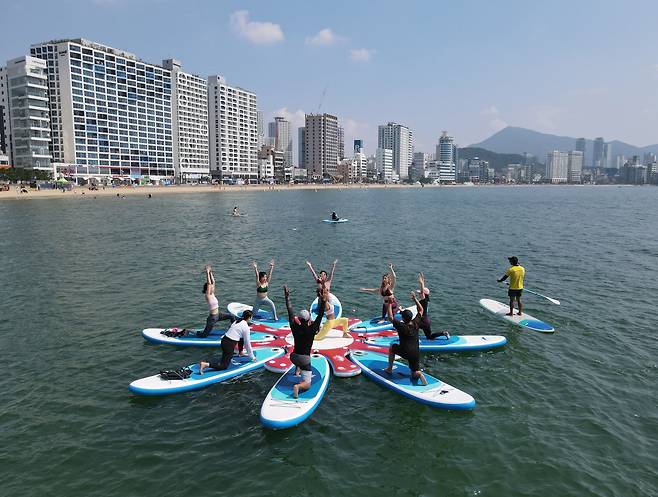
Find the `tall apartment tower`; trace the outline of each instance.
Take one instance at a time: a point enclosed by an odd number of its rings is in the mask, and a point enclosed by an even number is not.
[[[172,119],[172,90],[171,71],[160,66],[144,62],[133,54],[83,39],[63,39],[32,45],[30,54],[45,61],[47,66],[52,141],[51,150],[53,162],[69,164],[68,174],[81,177],[120,178],[135,179],[145,177],[155,180],[174,177]]]
[[[182,181],[197,179],[209,175],[208,117],[208,101],[207,80],[199,76],[186,73],[181,70],[181,62],[175,59],[168,59],[163,61],[163,67],[171,71],[172,87],[172,108],[173,156],[175,176]]]
[[[344,133],[344,128],[339,126],[338,129],[338,159],[341,160],[345,158],[345,154]]]
[[[282,152],[284,157],[284,166],[288,168],[292,167],[293,159],[293,145],[292,136],[290,132],[290,123],[283,117],[275,117],[274,122],[269,123],[269,137],[274,139],[274,148]]]
[[[327,175],[334,176],[337,172],[338,159],[339,129],[337,117],[329,114],[306,114],[305,119],[304,144],[304,163],[309,175],[318,178]]]
[[[612,168],[613,166],[612,147],[612,143],[609,142],[604,145],[604,152],[603,163],[602,167],[608,168]]]
[[[299,127],[298,130],[298,168],[305,168],[305,127]]]
[[[586,139],[584,138],[577,138],[575,146],[575,150],[578,151],[582,152],[583,158],[583,166],[585,166],[586,146]]]
[[[582,182],[582,171],[584,159],[584,152],[576,150],[578,151],[570,151],[568,154],[568,183],[579,184]]]
[[[229,86],[223,76],[210,76],[208,80],[209,122],[210,146],[210,170],[214,178],[229,179],[258,180],[258,159],[257,155],[258,133],[257,97],[255,93],[238,87]]]
[[[453,137],[448,135],[447,131],[443,131],[436,148],[436,159],[439,170],[439,180],[449,182],[456,181],[456,148]]]
[[[547,153],[546,168],[546,180],[551,183],[567,183],[568,179],[568,153],[555,150]]]
[[[605,150],[604,152],[605,146],[604,140],[602,137],[598,137],[594,140],[593,149],[593,156],[592,167],[598,168],[600,167],[604,167],[604,158]]]
[[[43,60],[30,56],[24,56],[7,61],[7,67],[0,70],[0,118],[2,129],[0,136],[0,154],[4,151],[10,158],[10,162],[14,167],[52,171],[51,158],[49,147],[51,140],[50,119],[47,74],[47,63]]]
[[[408,127],[396,123],[391,122],[378,126],[378,148],[393,150],[393,166],[400,179],[407,179],[409,176],[409,169],[413,161],[413,149],[412,134]]]

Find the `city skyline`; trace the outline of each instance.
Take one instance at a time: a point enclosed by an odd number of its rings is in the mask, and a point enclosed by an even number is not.
[[[223,73],[231,83],[257,93],[267,123],[277,115],[289,120],[293,131],[303,123],[304,114],[325,111],[338,116],[345,129],[345,143],[364,138],[368,155],[374,154],[377,125],[390,121],[402,122],[413,131],[416,151],[431,151],[442,129],[449,129],[462,147],[481,140],[508,124],[549,132],[588,137],[603,136],[645,145],[658,142],[653,133],[658,123],[658,96],[654,90],[658,75],[658,59],[651,51],[653,32],[650,23],[658,8],[648,3],[638,3],[633,21],[643,41],[614,34],[619,21],[613,10],[594,4],[508,5],[502,8],[481,2],[464,5],[421,3],[405,6],[405,13],[412,22],[394,40],[386,37],[386,29],[397,19],[384,1],[378,11],[383,21],[365,31],[361,24],[373,14],[371,5],[336,6],[326,10],[302,3],[263,5],[253,2],[196,2],[182,10],[167,0],[150,1],[100,0],[85,2],[72,0],[63,11],[57,3],[36,2],[28,7],[39,11],[25,31],[20,23],[8,23],[0,58],[3,62],[24,54],[30,45],[54,39],[83,37],[138,54],[150,64],[172,57],[183,61],[186,71],[203,77]],[[28,6],[7,0],[2,8],[9,18],[24,16]],[[554,60],[570,78],[551,78],[542,69]],[[451,57],[451,70],[438,75],[432,61],[440,57]],[[177,37],[160,26],[183,23]],[[568,7],[569,21],[552,22]],[[466,38],[462,33],[466,24],[479,34]],[[435,37],[435,28],[440,24],[442,37]],[[619,74],[636,74],[635,78],[619,78]],[[485,78],[465,76],[481,73]],[[329,65],[333,71],[319,70]]]

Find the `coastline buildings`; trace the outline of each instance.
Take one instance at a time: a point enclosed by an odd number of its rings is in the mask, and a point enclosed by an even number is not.
[[[304,137],[304,161],[303,166],[308,172],[309,177],[317,179],[330,176],[334,176],[337,174],[338,164],[339,129],[337,117],[330,114],[325,113],[323,114],[306,114],[305,118]]]
[[[568,179],[568,155],[566,152],[562,152],[558,150],[555,150],[547,153],[546,168],[546,172],[545,179],[549,182],[554,184],[561,183],[567,183]]]
[[[431,159],[431,154],[422,152],[417,152],[413,154],[413,159],[412,166],[409,177],[413,180],[418,180],[426,177],[426,171],[428,163]]]
[[[224,77],[220,76],[209,76],[208,81],[209,118],[210,138],[210,171],[213,178],[236,180],[258,180],[258,160],[257,156],[258,130],[257,97],[255,93],[241,88],[228,85]]]
[[[298,164],[297,164],[299,168],[305,168],[305,127],[299,127],[298,130]]]
[[[593,151],[593,156],[592,167],[596,168],[600,167],[604,167],[603,163],[604,161],[604,149],[605,145],[603,137],[598,137],[594,140]]]
[[[412,134],[408,127],[392,122],[378,126],[378,148],[393,150],[393,167],[400,179],[405,179],[409,178],[409,172],[413,159],[413,155]]]
[[[269,137],[275,141],[272,145],[276,150],[283,152],[285,168],[291,168],[293,164],[293,145],[292,136],[290,132],[290,123],[283,117],[275,117],[274,122],[270,122],[268,128]]]
[[[436,158],[438,169],[438,179],[442,182],[453,182],[457,180],[456,171],[456,148],[453,137],[448,135],[447,131],[443,131],[436,148]]]
[[[394,155],[393,150],[381,147],[376,149],[375,162],[377,172],[381,180],[388,182],[395,180],[394,171]]]
[[[582,172],[584,159],[584,155],[582,151],[569,151],[568,154],[568,183],[579,184],[582,182]]]
[[[586,145],[586,139],[584,138],[577,138],[575,146],[575,150],[578,151],[582,152],[583,160],[583,168],[585,165]]]
[[[172,87],[172,120],[173,160],[175,176],[179,181],[198,180],[209,175],[208,102],[207,80],[201,77],[181,71],[181,62],[175,59],[163,60],[163,67],[171,71]]]

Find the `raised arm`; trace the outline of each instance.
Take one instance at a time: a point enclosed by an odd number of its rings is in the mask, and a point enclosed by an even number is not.
[[[260,283],[259,276],[258,277],[259,273],[258,268],[256,261],[253,261],[252,263],[252,267],[254,270],[256,279],[258,284]]]
[[[338,261],[336,260],[334,260],[331,270],[328,280],[329,284],[330,283],[332,282],[336,266]]]
[[[391,291],[393,291],[395,287],[396,283],[396,275],[392,263],[389,263],[389,268],[391,275],[391,284],[390,282]]]
[[[290,301],[290,292],[287,286],[284,286],[284,293],[286,306],[289,318],[289,321],[291,324],[294,316],[294,314]]]
[[[426,287],[425,282],[424,275],[421,271],[418,276],[418,279],[420,292],[419,292],[422,298],[424,298],[428,295],[425,291]]]
[[[417,311],[417,315],[422,316],[424,311],[423,310],[422,304],[421,304],[416,295],[415,292],[411,292],[411,296],[416,305]]]
[[[275,264],[273,259],[272,259],[269,264],[269,271],[267,277],[268,283],[270,283],[274,267]]]
[[[364,288],[362,287],[358,290],[365,292],[371,293],[378,294],[380,290],[379,288]]]
[[[210,295],[214,293],[214,289],[215,281],[213,271],[211,266],[208,264],[205,268],[206,274],[206,280],[207,286],[206,291],[206,295]]]
[[[306,264],[309,270],[313,276],[315,281],[316,281],[319,279],[311,263],[312,262],[306,261]]]

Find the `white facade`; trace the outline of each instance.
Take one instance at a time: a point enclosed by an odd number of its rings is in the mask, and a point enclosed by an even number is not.
[[[381,179],[385,181],[392,181],[394,177],[393,174],[394,170],[393,159],[393,150],[384,148],[377,148],[376,152],[375,157],[376,168]]]
[[[45,60],[47,64],[52,138],[51,149],[54,162],[69,164],[67,174],[78,177],[118,178],[127,179],[149,178],[153,180],[174,178],[171,87],[171,72],[163,67],[141,61],[133,54],[82,39],[67,39],[33,45],[30,51],[32,56]]]
[[[6,68],[1,66],[0,67],[0,154],[8,154],[9,150],[9,146],[8,139],[9,141],[8,102],[8,89],[6,83]]]
[[[284,117],[275,117],[274,122],[269,122],[269,137],[273,139],[274,143],[271,145],[276,149],[282,151],[284,155],[284,163],[286,168],[292,167],[293,159],[293,143],[290,131],[290,123]]]
[[[7,62],[7,66],[0,74],[0,85],[2,85],[0,104],[3,108],[3,131],[5,147],[11,163],[15,167],[52,171],[50,148],[51,136],[47,75],[47,65],[45,61],[31,56],[23,56]]]
[[[210,152],[210,167],[212,175],[224,179],[235,179],[258,180],[258,160],[257,156],[258,134],[258,124],[257,97],[255,93],[240,88],[227,85],[225,78],[221,76],[209,76],[208,81]]]
[[[356,152],[352,160],[352,168],[351,175],[353,181],[362,181],[367,179],[367,174],[368,162],[367,158],[365,154],[361,152]]]
[[[208,132],[208,102],[207,81],[202,77],[182,72],[180,62],[174,59],[163,60],[163,67],[170,70],[172,74],[172,111],[173,133],[173,155],[175,176],[182,181],[201,178],[210,174],[209,167]]]
[[[568,177],[568,166],[569,158],[567,153],[556,150],[547,153],[546,168],[546,177],[545,179],[551,183],[567,183]]]
[[[582,171],[584,158],[583,156],[583,152],[579,151],[570,151],[568,154],[568,182],[578,184],[582,182]]]
[[[436,159],[438,163],[439,175],[439,180],[443,182],[453,182],[457,180],[456,167],[456,161],[455,152],[456,148],[454,144],[454,138],[448,135],[447,131],[443,131],[436,148]]]
[[[393,151],[393,157],[394,169],[400,179],[407,179],[409,176],[409,170],[413,161],[413,147],[412,134],[408,127],[396,123],[390,122],[378,127],[378,148],[389,149]]]
[[[338,162],[339,130],[338,121],[337,116],[326,114],[308,114],[305,116],[304,141],[304,165],[311,176],[318,178],[326,175],[333,176],[337,174]]]

